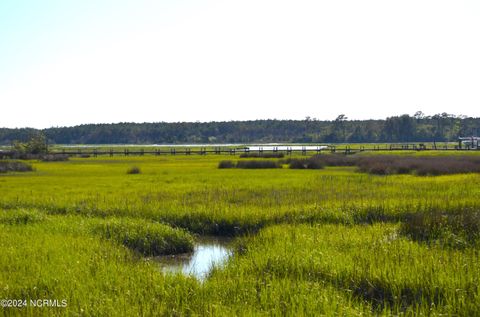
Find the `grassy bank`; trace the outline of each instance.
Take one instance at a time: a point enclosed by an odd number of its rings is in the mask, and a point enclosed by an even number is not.
[[[480,179],[477,174],[462,174],[433,177],[419,177],[407,175],[375,176],[356,172],[354,167],[327,167],[321,170],[264,169],[257,170],[231,169],[217,169],[218,163],[223,157],[185,157],[151,157],[124,159],[125,158],[75,159],[65,162],[34,163],[35,172],[0,178],[0,206],[4,208],[15,208],[20,207],[41,209],[48,213],[63,214],[77,214],[102,217],[113,216],[120,217],[124,216],[150,219],[185,228],[193,232],[231,235],[238,233],[255,231],[268,224],[287,222],[334,222],[347,223],[370,222],[379,219],[399,219],[410,212],[438,210],[447,211],[468,208],[478,209],[480,205],[478,198]],[[127,175],[125,171],[134,164],[142,169],[142,174]]]

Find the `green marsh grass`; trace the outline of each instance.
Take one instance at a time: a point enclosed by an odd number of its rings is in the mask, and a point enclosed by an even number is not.
[[[393,175],[382,176],[359,173],[351,166],[330,166],[317,170],[279,168],[271,169],[218,169],[219,161],[237,159],[231,155],[169,156],[74,158],[64,162],[33,162],[34,172],[0,175],[0,291],[1,298],[67,298],[67,309],[16,310],[10,309],[1,311],[6,316],[14,314],[36,316],[63,315],[104,316],[121,315],[373,315],[449,315],[470,316],[479,311],[479,248],[473,235],[476,216],[480,208],[480,175],[476,173],[437,176]],[[225,267],[215,268],[204,282],[180,275],[164,275],[156,263],[143,255],[142,246],[151,242],[149,232],[163,234],[169,232],[185,234],[180,241],[192,239],[189,233],[239,236],[236,251]],[[142,166],[142,173],[133,177],[124,173],[130,166]],[[465,240],[461,247],[447,245],[445,236]],[[441,220],[430,220],[429,215],[439,213]],[[446,234],[436,236],[438,226]],[[139,237],[131,245],[123,241]],[[416,236],[414,232],[425,232],[426,237]],[[441,155],[429,151],[418,155]]]
[[[37,210],[32,210],[18,209],[16,210],[0,210],[0,223],[6,224],[15,225],[29,224],[43,221],[45,219],[45,215]]]
[[[133,166],[127,169],[127,174],[139,174],[141,173],[141,169],[137,166]]]
[[[223,169],[228,168],[251,169],[265,169],[278,168],[282,168],[282,164],[279,163],[281,162],[269,160],[251,160],[239,161],[235,162],[228,160],[219,161],[218,168]]]
[[[422,241],[429,243],[435,243],[450,247],[463,248],[472,245],[478,245],[480,241],[480,210],[459,209],[454,212],[433,211],[421,213],[415,213],[408,215],[402,223],[401,232],[415,240]]]
[[[0,294],[2,298],[17,299],[67,299],[67,307],[52,307],[36,308],[31,306],[24,308],[0,308],[1,316],[62,316],[66,315],[81,316],[104,316],[169,315],[176,311],[185,313],[190,309],[182,302],[193,296],[189,293],[197,287],[197,281],[179,276],[163,276],[154,263],[139,258],[133,253],[119,244],[102,239],[89,233],[89,220],[74,216],[49,216],[49,221],[20,226],[0,224],[0,247],[2,251],[0,258]]]
[[[129,216],[169,223],[199,233],[228,234],[255,231],[268,224],[287,222],[314,222],[321,221],[346,223],[367,222],[385,219],[397,220],[412,212],[435,210],[453,211],[462,208],[479,209],[480,177],[476,174],[463,174],[421,178],[409,175],[375,176],[355,172],[354,167],[327,167],[322,170],[265,169],[254,170],[234,169],[217,169],[218,162],[226,157],[212,155],[203,157],[157,157],[75,159],[66,162],[34,163],[37,172],[0,178],[0,206],[4,208],[38,208],[50,213],[64,214],[68,213],[102,217],[113,216]],[[131,179],[124,171],[131,165],[142,165],[143,173]]]
[[[120,243],[131,249],[139,252],[144,255],[153,256],[186,253],[193,251],[194,242],[192,236],[186,231],[179,229],[175,229],[166,225],[140,219],[135,219],[123,218],[121,219],[106,219],[93,227],[93,232],[106,239],[110,239]]]
[[[428,246],[411,241],[398,233],[398,225],[390,224],[377,224],[373,225],[290,225],[274,226],[263,230],[256,236],[239,243],[237,253],[242,254],[215,278],[227,280],[248,276],[259,276],[259,298],[267,295],[269,291],[268,287],[272,281],[289,280],[298,285],[321,283],[339,291],[346,302],[366,305],[373,314],[397,315],[402,314],[461,315],[472,316],[477,314],[479,308],[480,290],[478,286],[480,276],[479,257],[478,249],[472,248],[461,250],[444,249],[438,246]],[[255,297],[251,301],[255,306]]]

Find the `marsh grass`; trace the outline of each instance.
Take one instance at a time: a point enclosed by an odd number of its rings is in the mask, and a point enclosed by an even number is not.
[[[40,222],[44,221],[46,218],[44,214],[36,210],[15,209],[17,210],[0,210],[0,223],[12,225],[23,225]]]
[[[230,168],[247,169],[265,169],[278,168],[282,168],[282,164],[281,163],[277,161],[267,160],[255,160],[239,161],[235,162],[228,160],[224,160],[219,162],[218,167],[220,169]]]
[[[468,209],[460,209],[453,212],[444,212],[436,210],[428,212],[418,213],[407,215],[401,226],[401,232],[414,240],[430,243],[437,243],[446,246],[460,248],[464,248],[470,245],[477,245],[480,240],[480,211]]]
[[[193,279],[180,276],[164,276],[152,262],[140,259],[135,254],[119,244],[89,234],[88,227],[91,221],[82,217],[60,216],[51,216],[51,221],[20,226],[0,223],[0,248],[2,252],[0,256],[0,294],[2,298],[17,299],[67,299],[68,307],[45,307],[41,308],[29,306],[25,308],[5,307],[0,309],[0,315],[5,316],[146,316],[184,314],[195,308],[200,312],[205,311],[200,301],[192,297],[192,292],[198,289],[198,282]]]
[[[467,173],[476,173],[480,172],[480,157],[476,156],[460,156],[456,155],[448,156],[423,156],[391,155],[356,155],[350,156],[334,154],[332,155],[316,155],[306,160],[324,166],[357,166],[358,171],[376,175],[411,174],[422,176],[432,176]],[[295,164],[295,160],[291,164]]]
[[[325,155],[319,154],[320,155],[315,155],[311,157],[311,160],[318,162],[323,165],[326,166],[355,166],[361,156],[357,155],[353,155],[335,154],[329,154]]]
[[[26,172],[33,171],[33,167],[29,164],[24,162],[18,161],[4,161],[0,160],[0,173],[15,172]]]
[[[236,163],[230,160],[223,160],[219,162],[218,167],[220,169],[230,168],[234,168],[236,167]]]
[[[397,225],[376,224],[371,226],[317,225],[286,225],[269,227],[256,236],[239,243],[237,247],[242,255],[223,272],[218,275],[219,279],[236,274],[240,276],[251,274],[261,277],[266,283],[260,287],[260,293],[268,293],[267,286],[272,281],[287,279],[294,281],[299,285],[310,283],[323,283],[342,291],[344,297],[354,302],[367,302],[372,314],[391,315],[403,314],[408,315],[424,314],[439,315],[465,315],[476,314],[478,307],[479,290],[476,284],[480,272],[477,263],[479,259],[478,252],[470,248],[460,251],[445,249],[438,246],[429,247],[404,238],[399,234]]]
[[[238,169],[220,170],[216,168],[221,160],[230,156],[217,156],[196,157],[159,158],[151,157],[123,159],[109,158],[83,160],[74,158],[67,162],[35,163],[38,172],[0,179],[0,207],[8,209],[22,208],[43,210],[50,214],[74,214],[103,217],[133,217],[147,219],[185,228],[195,233],[233,235],[257,231],[265,226],[280,223],[312,223],[317,222],[340,223],[367,223],[401,221],[406,214],[414,212],[427,212],[433,210],[454,211],[460,208],[480,208],[480,202],[477,197],[480,180],[475,174],[449,175],[437,177],[417,177],[410,175],[392,175],[388,177],[378,177],[356,172],[354,167],[327,167],[321,170],[267,169],[246,170]],[[131,165],[140,165],[149,172],[142,175],[141,180],[128,177],[124,171]]]
[[[310,159],[290,159],[286,161],[289,165],[290,170],[291,169],[323,169],[325,165],[322,161],[312,158],[308,158]]]
[[[247,169],[264,169],[277,168],[281,168],[282,166],[278,161],[266,160],[247,160],[245,161],[238,161],[236,165],[236,168]]]
[[[358,160],[357,165],[360,171],[378,175],[397,174],[413,174],[421,176],[432,176],[452,174],[471,173],[476,173],[480,172],[480,158],[473,156],[426,156],[422,157],[388,156],[370,156]]]
[[[129,248],[138,252],[144,255],[152,256],[185,253],[193,251],[193,237],[185,231],[180,229],[175,229],[167,225],[139,219],[133,219],[124,218],[120,219],[108,219],[98,224],[93,227],[93,232],[101,236],[106,239],[112,240],[122,244]]]
[[[132,166],[127,169],[127,174],[139,174],[141,173],[141,169],[137,166]]]
[[[70,315],[93,316],[144,315],[193,315],[212,316],[249,315],[336,315],[340,316],[443,315],[474,316],[480,311],[479,246],[477,242],[480,177],[475,173],[422,177],[411,174],[391,175],[384,177],[356,172],[356,166],[326,166],[321,170],[271,169],[218,169],[219,161],[232,159],[230,155],[92,158],[88,160],[73,158],[67,162],[34,162],[34,173],[16,173],[0,178],[0,222],[0,298],[68,298],[69,304],[66,310],[31,310],[18,313],[29,316]],[[163,246],[160,236],[180,235],[179,242],[172,238],[170,245],[181,245],[192,235],[171,227],[184,229],[195,233],[240,236],[235,253],[223,268],[215,268],[204,282],[178,275],[163,275],[158,265],[143,255],[153,253],[151,245]],[[130,166],[141,166],[146,172],[140,177],[130,177],[124,173]],[[428,152],[428,157],[435,157],[435,153]],[[15,314],[10,309],[5,315]],[[451,244],[447,241],[464,241]]]

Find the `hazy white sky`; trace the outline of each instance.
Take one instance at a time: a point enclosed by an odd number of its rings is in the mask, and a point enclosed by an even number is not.
[[[428,114],[444,112],[480,116],[480,0],[346,0],[316,1],[250,0],[233,1],[197,0],[156,1],[96,0],[69,1],[63,0],[0,0],[0,127],[35,127],[66,126],[87,123],[180,121],[207,121],[261,119],[302,119],[307,116],[330,120],[342,113],[353,119],[379,118],[422,110]]]

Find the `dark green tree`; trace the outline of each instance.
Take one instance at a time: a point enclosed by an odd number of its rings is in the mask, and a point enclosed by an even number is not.
[[[43,132],[37,132],[32,134],[27,142],[23,143],[19,141],[13,141],[12,146],[15,153],[20,156],[27,154],[30,155],[40,155],[48,153],[48,145],[46,137]]]

